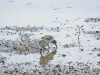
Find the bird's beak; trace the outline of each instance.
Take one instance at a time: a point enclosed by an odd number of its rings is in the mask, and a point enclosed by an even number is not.
[[[57,48],[57,43],[56,45],[56,50]]]

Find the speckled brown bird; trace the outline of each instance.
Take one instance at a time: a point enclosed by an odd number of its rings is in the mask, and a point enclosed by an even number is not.
[[[56,49],[57,47],[57,42],[52,35],[46,35],[43,37],[41,38],[48,41],[48,42],[53,44],[56,45]]]

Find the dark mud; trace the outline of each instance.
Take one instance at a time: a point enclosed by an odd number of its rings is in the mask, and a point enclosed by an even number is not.
[[[89,22],[100,22],[100,18],[98,17],[96,18],[88,18],[84,21],[88,23]]]

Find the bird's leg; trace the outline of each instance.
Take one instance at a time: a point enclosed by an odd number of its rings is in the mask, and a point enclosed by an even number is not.
[[[40,53],[42,57],[42,53],[40,51]]]
[[[43,50],[43,55],[44,53],[44,51],[45,47]]]
[[[42,47],[40,50],[40,54],[42,51]]]

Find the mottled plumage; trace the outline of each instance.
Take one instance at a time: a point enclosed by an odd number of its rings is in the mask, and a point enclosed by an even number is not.
[[[40,39],[39,44],[41,48],[45,48],[45,47],[49,46],[49,42],[46,40],[41,40]]]
[[[48,40],[49,43],[53,41],[53,36],[51,35],[45,35],[45,36],[41,38],[47,40]]]

